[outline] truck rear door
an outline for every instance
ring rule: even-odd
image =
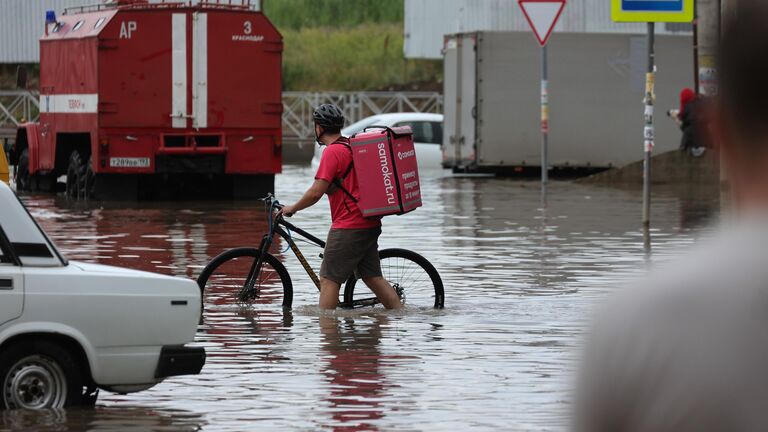
[[[232,131],[227,137],[226,169],[228,173],[246,174],[275,172],[280,170],[280,141],[282,121],[282,92],[281,61],[283,46],[281,36],[262,13],[211,10],[198,15],[194,34],[193,76],[206,76],[207,93],[206,102],[195,94],[203,94],[203,89],[193,90],[195,128],[222,128]],[[194,59],[203,57],[201,44],[196,41],[207,40],[205,71],[201,62]],[[203,80],[193,79],[196,87]]]
[[[444,167],[464,169],[473,167],[475,162],[476,110],[476,75],[476,34],[462,34],[448,40],[445,49],[445,129],[443,151]]]
[[[282,108],[281,69],[282,38],[261,13],[240,13],[228,11],[210,11],[199,15],[196,36],[196,40],[203,40],[202,32],[207,32],[207,85],[208,89],[207,112],[207,126],[230,128],[280,128]],[[198,122],[203,119],[201,108],[197,114]],[[195,52],[203,51],[200,45],[195,45]],[[207,20],[207,24],[202,24],[199,20]]]

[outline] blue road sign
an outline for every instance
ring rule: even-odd
[[[694,0],[611,0],[613,20],[619,22],[691,22],[693,19],[693,4]]]
[[[663,12],[683,12],[684,4],[683,0],[622,0],[622,10],[627,11]]]

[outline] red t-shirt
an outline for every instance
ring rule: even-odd
[[[332,228],[341,229],[356,229],[373,228],[381,226],[381,218],[365,218],[356,203],[343,191],[339,189],[332,193],[328,194],[331,210],[332,222]],[[353,162],[351,149],[342,143],[349,144],[349,140],[342,137],[334,143],[326,147],[322,155],[321,160],[315,179],[327,181],[332,184],[335,179],[341,179]],[[342,182],[343,187],[355,197],[359,198],[359,188],[354,168]]]

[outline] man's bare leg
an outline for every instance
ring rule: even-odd
[[[325,278],[320,279],[321,288],[319,306],[321,309],[332,310],[337,308],[339,298],[340,284]]]
[[[368,278],[363,278],[364,283],[368,286],[387,309],[399,309],[403,307],[396,292],[392,286],[382,277],[370,277]]]

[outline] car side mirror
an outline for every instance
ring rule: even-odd
[[[16,73],[16,87],[20,89],[27,89],[27,84],[28,72],[25,66],[18,65]]]

